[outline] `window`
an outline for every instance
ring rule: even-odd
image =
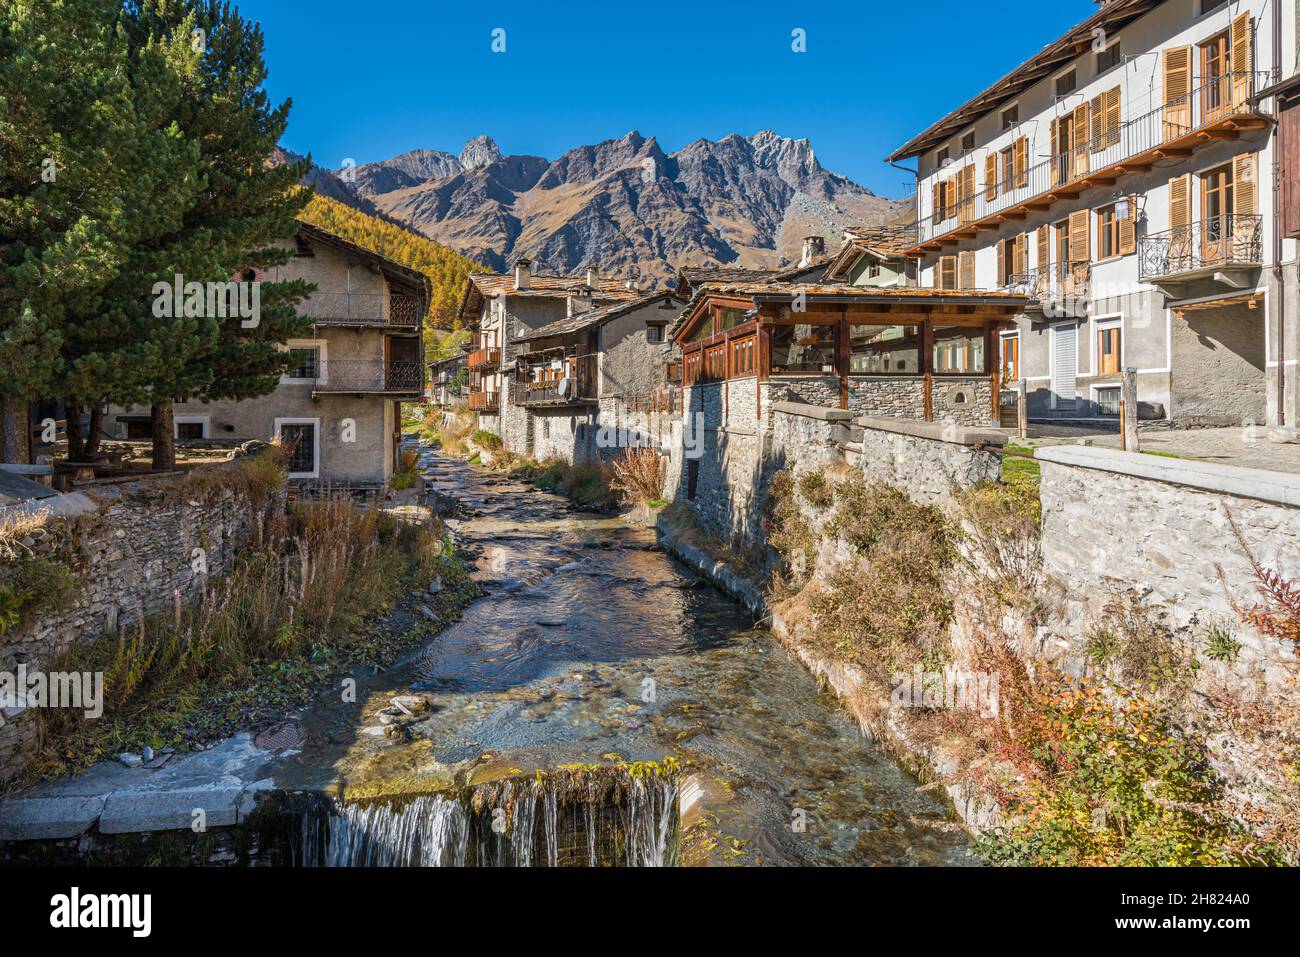
[[[877,262],[873,262],[868,266],[866,274],[868,278],[878,278],[881,274],[881,265]]]
[[[316,478],[318,474],[318,420],[288,419],[276,419],[275,424],[276,434],[287,451],[288,457],[287,467],[290,478]]]
[[[696,384],[699,380],[702,367],[702,353],[697,351],[683,356],[683,386],[689,386]]]
[[[718,345],[707,348],[704,353],[704,373],[705,381],[722,381],[726,375],[726,357],[723,344]]]
[[[1119,238],[1119,220],[1115,204],[1111,204],[1096,211],[1097,227],[1098,259],[1103,260],[1118,256],[1120,247]]]
[[[664,339],[664,327],[660,325],[649,325],[647,328],[647,342],[653,344],[663,343]]]
[[[291,349],[292,359],[292,364],[287,374],[287,378],[295,380],[315,380],[319,378],[320,368],[320,349],[318,345],[309,347],[299,347]]]
[[[1002,150],[1000,154],[1001,160],[1001,170],[1000,179],[1004,186],[1004,191],[1010,189],[1013,185],[1013,179],[1015,167],[1015,148],[1014,145]]]
[[[208,438],[208,417],[196,417],[176,416],[174,420],[175,439],[189,441],[202,440]]]
[[[1200,5],[1200,14],[1204,15],[1214,10],[1216,10],[1226,5],[1229,0],[1201,0]]]
[[[1231,39],[1226,31],[1201,44],[1200,49],[1202,92],[1202,102],[1205,120],[1209,120],[1218,117],[1227,111],[1231,101],[1230,90],[1231,77],[1229,44]]]
[[[1006,130],[1011,128],[1018,124],[1019,120],[1018,109],[1018,105],[1014,105],[1003,110],[1001,117],[1001,129]]]
[[[981,374],[986,372],[984,349],[985,338],[983,330],[966,327],[935,326],[933,332],[933,371],[937,374]]]
[[[1096,54],[1096,72],[1099,74],[1103,73],[1119,64],[1122,58],[1121,51],[1121,43],[1117,41],[1104,50]]]
[[[1098,375],[1118,375],[1120,371],[1121,351],[1121,330],[1119,326],[1098,330]]]
[[[957,289],[958,285],[958,265],[956,256],[942,256],[935,268],[935,288],[945,290]]]
[[[1234,183],[1232,163],[1229,163],[1202,174],[1202,228],[1204,241],[1213,242],[1231,233],[1232,221]]]
[[[964,135],[961,142],[963,151],[972,151],[975,147],[976,139],[974,131]]]
[[[695,343],[704,341],[713,337],[713,321],[712,316],[706,313],[695,330],[684,340],[688,343]]]
[[[919,327],[910,325],[879,326],[863,325],[851,325],[850,330],[851,358],[850,374],[918,374],[920,370],[920,358],[921,352]]]
[[[1001,337],[1001,360],[1002,378],[1004,382],[1014,382],[1020,378],[1019,361],[1019,335],[1014,335]]]
[[[741,308],[724,307],[719,310],[720,326],[720,330],[729,330],[741,325],[746,321],[747,312]]]
[[[791,324],[774,326],[771,333],[772,372],[780,373],[785,372],[831,374],[836,373],[835,350],[835,325]]]
[[[950,150],[946,147],[938,151],[936,158],[937,165],[941,168],[950,160]]]
[[[731,377],[736,378],[752,376],[756,371],[756,336],[753,335],[731,342]]]
[[[1058,98],[1063,97],[1075,91],[1077,84],[1077,78],[1075,69],[1070,71],[1058,77],[1055,82],[1055,91]]]
[[[1096,395],[1099,415],[1116,416],[1120,415],[1121,391],[1119,387],[1096,388]]]

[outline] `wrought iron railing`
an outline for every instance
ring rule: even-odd
[[[366,293],[339,293],[317,292],[301,303],[298,310],[301,315],[311,318],[318,324],[345,324],[390,325],[418,327],[421,319],[417,297],[398,294]]]
[[[423,368],[421,363],[414,361],[371,359],[331,359],[320,362],[314,385],[314,392],[423,392]]]
[[[993,189],[981,182],[985,151],[969,155],[969,165],[976,166],[974,194],[920,219],[918,242],[924,243],[969,224],[1039,198],[1097,172],[1186,137],[1229,116],[1259,112],[1248,101],[1255,91],[1268,85],[1272,73],[1259,71],[1227,74],[1197,86],[1186,95],[1172,99],[1161,106],[1024,169],[1007,171]],[[938,180],[956,179],[961,164],[952,164],[935,174]]]
[[[1262,215],[1224,215],[1144,237],[1139,242],[1139,277],[1145,280],[1171,276],[1227,265],[1254,265],[1262,262],[1263,250]]]
[[[467,366],[474,369],[483,368],[494,368],[500,365],[501,357],[501,351],[497,348],[487,348],[471,351],[468,355]]]
[[[1092,264],[1086,261],[1070,261],[1059,263],[1052,263],[1048,267],[1029,270],[1011,275],[1004,287],[1005,291],[1028,296],[1035,299],[1056,302],[1087,298]]]

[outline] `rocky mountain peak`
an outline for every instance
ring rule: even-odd
[[[491,164],[503,158],[503,154],[496,143],[490,136],[480,135],[469,140],[459,154],[459,162],[465,170],[477,169]]]

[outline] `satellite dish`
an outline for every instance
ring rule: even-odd
[[[562,398],[571,398],[576,391],[574,379],[570,378],[562,378],[557,385],[557,394]]]
[[[953,160],[951,157],[946,157],[940,164],[940,168],[946,168],[953,164]]]

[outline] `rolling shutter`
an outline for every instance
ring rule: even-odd
[[[1164,106],[1164,137],[1168,139],[1188,133],[1191,125],[1191,73],[1192,55],[1190,46],[1166,48],[1163,52]]]
[[[1076,326],[1072,324],[1062,324],[1053,328],[1052,371],[1051,382],[1053,406],[1057,408],[1074,408],[1077,393],[1078,339]]]
[[[1232,107],[1234,111],[1245,108],[1247,99],[1252,95],[1254,59],[1252,28],[1252,19],[1249,14],[1243,13],[1232,20],[1230,34],[1230,50],[1232,78]]]

